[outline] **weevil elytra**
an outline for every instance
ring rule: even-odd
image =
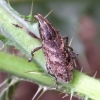
[[[35,20],[39,21],[38,22],[38,26],[40,35],[40,39],[42,42],[42,46],[40,47],[35,48],[31,53],[32,57],[28,60],[30,61],[33,59],[31,58],[35,55],[33,53],[38,50],[42,48],[46,61],[46,67],[48,72],[51,76],[55,77],[56,81],[57,84],[57,80],[61,81],[62,82],[67,82],[71,81],[73,76],[72,71],[73,70],[75,66],[74,62],[74,58],[78,55],[74,53],[72,48],[68,46],[68,37],[66,36],[64,37],[60,36],[58,30],[52,26],[50,22],[40,14],[36,14],[38,15],[34,15]],[[19,26],[17,26],[19,25],[13,24],[17,27],[23,28]],[[30,34],[32,34],[28,31],[26,31]]]

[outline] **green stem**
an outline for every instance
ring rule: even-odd
[[[0,53],[0,70],[4,71],[5,72],[9,73],[13,75],[15,75],[22,78],[27,79],[32,81],[37,82],[41,84],[45,84],[44,85],[54,87],[54,86],[53,82],[54,83],[52,78],[46,76],[44,72],[43,74],[43,70],[38,67],[37,64],[33,63],[35,62],[30,62],[29,64],[28,60],[23,59],[23,58],[8,54],[1,52]],[[45,83],[44,82],[45,80]]]
[[[30,53],[32,49],[36,47],[41,45],[41,43],[37,40],[28,35],[26,31],[22,29],[16,28],[16,27],[12,25],[12,23],[17,24],[18,24],[25,27],[30,31],[34,33],[37,33],[38,29],[37,28],[37,24],[30,25],[18,16],[20,15],[14,11],[10,6],[6,4],[4,0],[1,0],[0,3],[0,30],[2,34],[2,35],[6,37],[7,41],[6,42],[4,38],[3,41],[4,42],[9,45],[13,45],[14,46],[22,52],[27,58],[31,56]],[[34,60],[36,62],[29,63],[25,60],[20,57],[17,57],[12,55],[6,54],[1,52],[0,55],[0,70],[17,76],[23,78],[28,79],[37,83],[43,86],[51,87],[55,87],[54,85],[54,81],[49,75],[47,76],[42,74],[41,67],[43,71],[44,69],[45,71],[45,60],[43,55],[42,50],[40,50],[35,53]],[[68,87],[75,92],[76,92],[77,95],[82,96],[80,95],[89,97],[92,99],[96,100],[100,100],[100,81],[97,80],[82,73],[75,70],[73,72],[73,79],[71,83],[65,84],[62,83],[58,85],[62,86],[60,92],[63,88],[64,89],[67,91],[68,91]],[[28,72],[29,71],[33,71],[33,74]]]
[[[45,86],[53,88],[55,87],[54,84],[54,79],[53,81],[52,77],[44,75],[42,71],[36,64],[32,62],[33,63],[28,63],[27,60],[23,59],[24,58],[14,56],[14,55],[7,54],[2,52],[0,52],[0,70],[1,70],[8,73],[15,75],[22,78],[30,80],[39,84],[43,86]],[[86,75],[82,73],[75,70],[74,70],[73,74],[73,78],[72,82],[68,83],[69,84],[64,84],[64,86],[62,82],[63,87],[62,85],[62,88],[60,89],[63,89],[67,90],[69,86],[75,93],[76,91],[78,95],[81,96],[81,94],[85,96],[87,96],[95,100],[100,100],[100,81]],[[29,73],[29,71],[33,71],[33,73]]]

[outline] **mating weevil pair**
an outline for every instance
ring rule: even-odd
[[[34,15],[34,17],[38,22],[38,26],[40,35],[40,39],[42,42],[42,46],[36,48],[32,51],[31,52],[32,57],[28,60],[30,61],[33,59],[31,58],[35,55],[33,53],[38,50],[42,48],[46,61],[46,67],[48,72],[51,76],[55,77],[56,81],[57,84],[57,80],[58,80],[62,82],[67,82],[71,81],[73,76],[72,74],[72,70],[76,67],[74,63],[74,59],[76,58],[77,54],[74,53],[72,48],[69,46],[68,45],[68,38],[67,36],[63,37],[60,36],[58,30],[52,26],[50,22],[45,18],[42,15],[38,14],[36,15]],[[19,26],[15,24],[13,24],[17,27],[24,28]],[[27,31],[29,35],[30,33],[31,35],[31,32]],[[35,37],[36,39],[36,36]]]

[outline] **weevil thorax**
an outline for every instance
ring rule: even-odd
[[[39,27],[40,36],[43,42],[43,40],[54,40],[56,37],[57,36],[52,26],[48,21],[48,20],[45,19],[42,15],[38,14],[33,16],[35,17],[34,18],[38,21]],[[49,31],[48,32],[48,30],[49,30]]]

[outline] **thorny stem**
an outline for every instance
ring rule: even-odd
[[[22,78],[30,80],[35,82],[42,86],[47,86],[49,90],[50,88],[55,88],[54,81],[54,79],[53,78],[49,76],[43,75],[43,73],[40,69],[36,64],[31,62],[32,63],[28,63],[27,60],[23,59],[19,57],[1,52],[0,53],[0,70],[17,76]],[[87,96],[95,100],[99,100],[100,98],[100,81],[86,75],[82,73],[75,70],[73,72],[73,77],[74,75],[72,82],[71,82],[67,84],[64,84],[62,83],[58,85],[63,87],[58,91],[62,91],[63,89],[67,91],[68,87],[71,88],[71,92],[72,90],[77,93],[76,94],[80,96],[82,95]],[[28,73],[28,71],[33,71],[33,73]],[[8,63],[5,63],[6,62]]]
[[[15,12],[11,7],[6,4],[4,0],[1,0],[0,3],[0,29],[1,33],[9,40],[6,41],[2,40],[7,44],[9,44],[14,46],[20,50],[20,51],[24,53],[26,57],[30,57],[30,51],[34,48],[41,45],[42,44],[35,39],[29,36],[23,29],[19,29],[12,25],[12,23],[21,25],[25,25],[23,26],[26,27],[31,31],[35,33],[36,33],[37,29],[38,31],[36,24],[33,25],[33,27],[28,24],[20,18],[19,19],[19,14]],[[40,69],[45,70],[45,60],[42,52],[41,50],[37,52],[36,51],[34,59],[35,61],[36,62],[28,63],[27,60],[20,58],[22,57],[17,57],[13,55],[11,55],[4,53],[0,52],[0,70],[15,75],[19,77],[33,81],[37,83],[42,86],[47,86],[50,90],[50,88],[54,88],[54,82],[53,78],[48,75],[43,75],[43,71]],[[76,94],[79,96],[89,97],[92,99],[96,100],[100,100],[100,81],[97,80],[82,73],[75,70],[73,72],[73,78],[72,82],[68,83],[69,84],[64,84],[62,83],[58,85],[61,86],[61,87],[59,91],[62,91],[63,89],[70,92],[71,90],[75,91],[74,95]],[[33,71],[33,75],[32,73],[28,73],[28,71]]]

